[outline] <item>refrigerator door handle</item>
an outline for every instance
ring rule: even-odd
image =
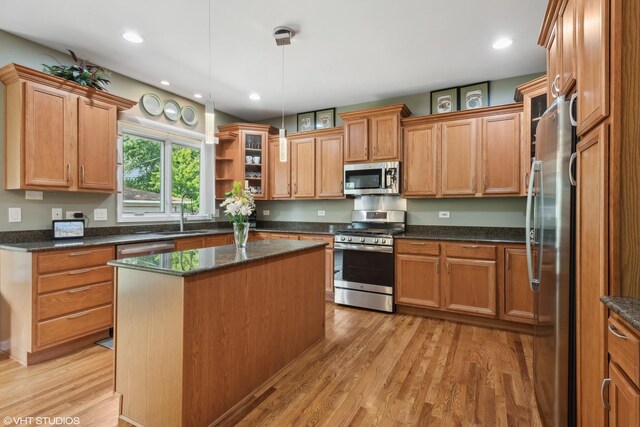
[[[578,96],[577,92],[572,95],[570,99],[569,110],[569,116],[570,122],[572,126],[577,127],[578,125],[577,120],[574,118],[573,113],[573,106]]]
[[[569,164],[569,172],[568,170],[569,178],[570,182],[573,187],[577,186],[577,182],[576,180],[573,172],[575,161],[577,157],[577,152],[575,152],[571,154]]]
[[[533,188],[536,174],[540,171],[540,161],[533,161],[531,168],[531,172],[529,178],[529,184],[527,196],[525,227],[526,233],[525,239],[526,243],[526,250],[528,274],[529,281],[532,292],[537,292],[539,287],[539,279],[534,278],[533,270],[532,247],[531,241],[533,237],[531,234],[531,210],[533,199]],[[534,224],[536,222],[534,218]],[[535,230],[534,235],[535,237]]]

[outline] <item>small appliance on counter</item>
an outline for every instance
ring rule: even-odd
[[[53,239],[57,240],[60,239],[77,239],[85,237],[85,223],[84,219],[69,219],[67,220],[53,220],[52,225]]]
[[[256,228],[257,226],[257,210],[254,210],[250,216],[249,217],[249,228]]]
[[[382,163],[372,163],[348,164],[344,166],[344,194],[360,196],[365,195],[400,195],[400,162],[384,162]]]
[[[338,231],[334,238],[334,303],[389,312],[394,312],[394,287],[395,279],[394,256],[394,235],[405,232],[406,224],[406,210],[353,210],[352,215],[352,224],[345,229]]]

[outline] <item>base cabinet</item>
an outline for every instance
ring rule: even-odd
[[[440,257],[399,254],[396,257],[396,303],[412,305],[422,307],[441,308],[440,300],[441,296],[440,289]]]
[[[505,248],[504,284],[504,288],[502,297],[503,307],[501,318],[516,321],[534,324],[534,295],[529,286],[527,266],[527,257],[525,249],[509,248]]]
[[[634,385],[617,364],[612,362],[609,365],[610,382],[609,387],[609,427],[620,427],[637,426],[640,422],[640,390]]]
[[[446,258],[446,265],[447,273],[445,283],[445,306],[448,310],[468,313],[478,315],[495,317],[496,313],[496,261],[466,259]]]

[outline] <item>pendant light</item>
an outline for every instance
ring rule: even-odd
[[[215,117],[215,105],[212,96],[212,29],[211,6],[211,2],[214,0],[208,0],[209,11],[208,22],[208,74],[209,92],[208,99],[205,103],[205,144],[218,144],[219,140],[215,135],[216,134]]]
[[[285,46],[291,44],[291,39],[294,35],[294,31],[287,27],[278,27],[274,29],[273,34],[277,45],[282,47],[282,114],[281,127],[279,130],[279,158],[280,162],[287,162],[287,148],[288,148],[286,135],[285,122],[285,61],[284,50]]]

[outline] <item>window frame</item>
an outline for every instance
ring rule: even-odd
[[[144,126],[134,123],[119,121],[118,126],[118,138],[117,142],[118,154],[118,169],[117,222],[172,222],[180,220],[180,213],[172,213],[172,173],[168,173],[172,168],[172,149],[174,144],[194,149],[198,149],[200,153],[200,189],[199,193],[200,205],[200,212],[195,214],[185,213],[185,221],[199,221],[212,219],[211,208],[214,204],[215,199],[214,188],[209,182],[208,177],[213,176],[212,165],[207,160],[212,154],[212,149],[205,142],[204,135],[189,131],[183,131],[172,126],[160,126],[145,122]],[[161,199],[165,212],[135,213],[128,213],[124,211],[124,166],[123,140],[125,134],[158,141],[162,144],[162,170]]]

